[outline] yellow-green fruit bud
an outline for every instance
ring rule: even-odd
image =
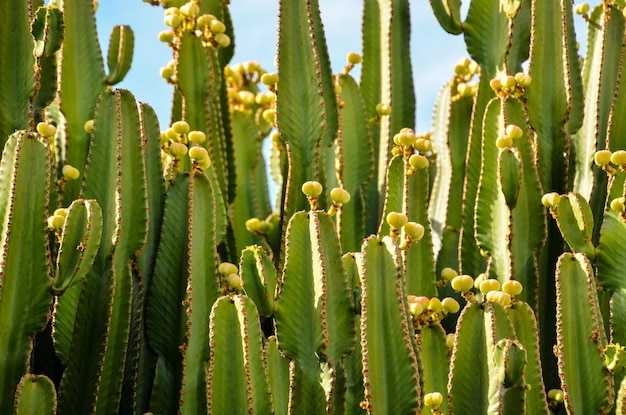
[[[409,305],[410,312],[412,316],[417,317],[423,312],[423,307],[421,303],[417,302],[410,302]]]
[[[238,267],[234,264],[227,262],[221,262],[218,267],[218,271],[221,275],[225,275],[227,276],[233,274],[237,274],[239,271]]]
[[[165,134],[169,140],[176,141],[178,141],[178,136],[176,132],[171,128],[168,128],[165,132]]]
[[[80,177],[80,173],[79,170],[74,167],[70,165],[64,165],[62,169],[62,174],[65,180],[68,181],[72,180],[76,180]]]
[[[564,395],[562,390],[558,389],[551,389],[548,393],[548,398],[553,401],[560,403],[564,401]]]
[[[513,140],[515,140],[521,138],[523,134],[523,132],[521,128],[515,125],[512,125],[512,124],[507,126],[505,130],[506,134],[507,135]]]
[[[626,209],[625,208],[624,199],[625,198],[621,197],[619,198],[613,199],[610,204],[610,208],[614,211],[619,213],[623,213]]]
[[[349,54],[348,52],[347,59],[348,63],[352,65],[359,64],[362,62],[362,58],[359,54],[354,52],[350,52]]]
[[[260,221],[259,226],[258,232],[262,234],[266,234],[273,229],[273,224],[267,221]]]
[[[188,149],[186,145],[182,143],[178,142],[175,142],[170,145],[170,153],[175,157],[180,158],[184,156],[187,153]]]
[[[259,105],[267,105],[271,103],[273,98],[270,94],[262,93],[264,92],[258,92],[260,93],[256,94],[255,99],[254,101]]]
[[[432,298],[431,298],[428,305],[428,309],[436,313],[441,313],[444,309],[444,308],[443,304],[439,298],[435,297],[434,297]]]
[[[231,289],[237,290],[238,291],[242,291],[243,289],[243,283],[241,277],[237,274],[231,274],[227,276],[227,281]]]
[[[215,34],[223,33],[226,31],[226,27],[224,23],[220,21],[215,19],[210,22],[209,26],[211,31]]]
[[[405,233],[410,239],[414,241],[418,241],[422,239],[424,235],[425,231],[424,226],[418,223],[414,222],[407,222],[404,228],[405,229]]]
[[[189,157],[193,160],[200,165],[201,164],[205,164],[208,160],[210,163],[207,150],[205,148],[198,146],[194,146],[189,149]]]
[[[259,231],[260,230],[261,220],[257,218],[251,218],[247,220],[246,219],[245,225],[246,229],[250,232],[254,233]]]
[[[428,168],[430,164],[427,158],[422,155],[416,154],[412,154],[409,159],[409,163],[413,169],[418,170],[422,170]]]
[[[86,131],[88,134],[92,134],[94,130],[94,120],[92,119],[86,121],[83,127],[85,132]]]
[[[266,73],[262,75],[260,79],[263,84],[270,86],[276,84],[278,81],[278,74],[276,73]]]
[[[190,131],[188,134],[188,140],[193,143],[200,144],[206,141],[206,135],[204,132],[200,131]]]
[[[190,127],[188,123],[185,121],[177,121],[173,123],[171,127],[174,132],[181,135],[188,133],[190,131]]]
[[[445,339],[446,348],[451,350],[454,346],[454,334],[452,333],[447,333]]]
[[[500,291],[490,291],[486,293],[486,297],[488,301],[493,302],[499,303],[500,305],[504,307],[508,307],[511,303],[511,296],[508,294],[504,292]]]
[[[255,103],[256,98],[256,94],[250,91],[247,91],[243,90],[238,92],[238,96],[241,102],[242,102],[247,105],[251,105]]]
[[[454,298],[450,297],[445,297],[442,301],[443,306],[445,311],[452,314],[457,313],[460,309],[460,305]]]
[[[187,3],[180,7],[180,13],[186,16],[193,17],[194,17],[198,15],[200,10],[198,5],[195,1],[191,1]]]
[[[387,104],[383,103],[378,103],[376,106],[376,112],[381,116],[386,116],[391,114],[391,106]]]
[[[196,24],[200,26],[209,26],[212,21],[216,19],[217,18],[213,15],[209,14],[206,14],[199,16],[196,21]]]
[[[594,155],[594,160],[596,164],[597,165],[601,167],[602,167],[608,164],[611,160],[611,156],[612,154],[610,150],[599,150],[601,151],[597,151]]]
[[[486,274],[484,273],[480,273],[475,279],[473,284],[474,288],[478,289],[480,288],[480,284],[486,279]],[[482,251],[481,254],[482,256]]]
[[[514,78],[517,83],[520,87],[526,87],[530,85],[531,81],[531,77],[525,73],[519,72],[515,74]]]
[[[458,275],[452,279],[451,284],[452,287],[455,291],[463,293],[471,290],[473,286],[474,282],[471,276],[467,275]]]
[[[167,7],[164,12],[165,17],[166,16],[173,15],[180,15],[180,9],[176,7]]]
[[[522,285],[519,281],[513,280],[507,280],[502,286],[502,290],[506,293],[512,296],[516,296],[520,294],[523,290],[523,286]]]
[[[414,134],[413,130],[404,130],[397,133],[394,137],[394,142],[396,142],[400,145],[405,147],[409,147],[414,145],[416,138],[415,134]]]
[[[403,227],[408,221],[408,219],[406,215],[398,212],[391,212],[387,215],[386,219],[387,223],[393,228],[395,229],[399,229]]]
[[[167,66],[169,67],[163,67],[160,69],[160,73],[161,77],[165,79],[170,79],[173,75],[174,77],[175,72],[174,68]]]
[[[64,224],[65,220],[65,216],[54,215],[49,217],[48,216],[47,222],[49,229],[53,230],[57,230],[62,228]]]
[[[514,88],[516,85],[516,81],[514,76],[509,76],[511,75],[507,76],[506,76],[501,79],[501,84],[506,87],[510,89]]]
[[[414,296],[414,301],[420,303],[424,309],[428,307],[430,303],[430,299],[428,297],[424,296]]]
[[[582,3],[575,5],[574,9],[575,13],[581,15],[585,15],[589,12],[590,8],[590,5],[587,3]]]
[[[68,211],[68,209],[66,208],[59,208],[54,211],[54,215],[57,216],[67,217]]]
[[[349,202],[350,200],[350,193],[344,189],[340,188],[333,188],[331,191],[330,195],[333,202],[340,204],[345,204]]]
[[[443,397],[441,393],[437,392],[431,392],[433,393],[429,393],[424,396],[424,405],[430,408],[437,409],[443,402]]]
[[[490,85],[493,90],[497,92],[502,86],[500,79],[495,78],[490,80]]]
[[[173,40],[174,36],[174,32],[170,30],[163,30],[158,34],[158,38],[160,42],[167,43],[171,43]]]
[[[454,278],[458,276],[458,275],[457,271],[449,267],[444,267],[441,271],[440,275],[443,280],[447,282],[451,282]]]
[[[230,45],[231,41],[230,37],[227,35],[223,33],[218,33],[214,35],[214,39],[218,45],[224,48],[228,47]]]
[[[314,198],[318,197],[322,192],[323,188],[321,184],[319,182],[315,181],[308,181],[303,184],[301,189],[302,191],[307,197]]]
[[[48,123],[42,122],[41,122],[37,124],[36,128],[38,133],[45,137],[53,137],[56,133],[56,127],[53,125]]]
[[[173,14],[165,16],[164,21],[165,24],[170,27],[175,28],[179,27],[182,23],[182,19],[179,15],[175,14]]]
[[[618,150],[611,154],[610,161],[614,164],[620,166],[622,166],[626,164],[626,151],[624,150]]]
[[[543,195],[541,200],[543,205],[546,207],[556,208],[558,205],[560,201],[560,195],[555,192],[551,192],[544,195]]]
[[[491,291],[496,291],[500,290],[500,284],[498,280],[492,279],[485,279],[485,280],[481,282],[479,288],[482,293],[487,293]]]
[[[511,137],[507,135],[502,135],[497,138],[496,143],[497,148],[502,149],[513,146],[513,141]]]
[[[273,124],[275,121],[276,117],[276,113],[274,109],[266,109],[268,110],[264,110],[262,114],[263,119],[270,124]]]

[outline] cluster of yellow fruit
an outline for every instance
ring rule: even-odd
[[[243,282],[240,276],[238,267],[234,264],[227,262],[221,262],[218,267],[218,273],[221,278],[222,283],[220,285],[220,295],[233,294],[237,294],[243,292]]]
[[[467,58],[465,58],[455,65],[454,70],[454,76],[450,84],[452,92],[452,102],[456,101],[464,97],[468,97],[475,96],[478,90],[478,83],[472,81],[475,75],[479,73],[480,69],[479,65],[475,62]]]
[[[165,167],[164,172],[168,175],[167,171],[171,168],[175,170],[179,168],[181,159],[188,154],[193,166],[200,170],[206,170],[210,165],[210,159],[207,150],[203,147],[199,145],[206,140],[206,134],[201,131],[190,131],[190,125],[185,121],[178,121],[173,123],[171,127],[166,130],[161,132],[161,144],[162,162]]]
[[[257,62],[247,62],[242,64],[237,64],[225,67],[224,72],[227,84],[227,91],[229,102],[229,107],[246,115],[251,115],[255,112],[268,123],[273,126],[275,122],[275,104],[276,96],[275,89],[278,78],[277,74],[264,71]],[[249,89],[257,90],[254,85],[260,82],[268,86],[268,91],[264,92],[254,92]]]
[[[429,167],[430,163],[428,158],[434,156],[430,132],[422,134],[416,134],[414,130],[410,128],[402,128],[393,138],[394,147],[392,149],[392,155],[401,155],[409,161],[409,165],[410,171],[407,173],[412,174],[416,171],[425,169]]]
[[[49,148],[53,157],[56,155],[56,147],[55,138],[57,130],[56,126],[52,124],[45,122],[39,122],[36,127],[37,132],[42,136],[47,139]]]
[[[419,331],[424,327],[439,322],[449,314],[457,313],[460,309],[460,305],[453,297],[447,297],[442,300],[437,297],[430,298],[423,296],[408,295],[407,298],[410,312],[412,319],[414,330]]]
[[[505,133],[496,139],[496,146],[500,149],[508,148],[513,146],[514,141],[522,137],[523,136],[523,132],[521,128],[515,125],[508,125],[505,130]]]
[[[68,212],[68,208],[60,208],[55,210],[52,216],[48,217],[47,222],[48,228],[56,232],[59,239],[60,237],[60,232],[64,225]]]
[[[185,31],[189,31],[202,38],[207,45],[226,47],[230,45],[231,41],[230,37],[226,34],[226,25],[215,16],[210,14],[200,15],[200,8],[198,2],[194,1],[190,1],[179,7],[168,7],[165,11],[164,23],[171,28],[160,32],[158,36],[160,41],[171,44]]]
[[[463,296],[467,301],[475,301],[475,297],[472,288],[479,290],[482,295],[483,300],[498,303],[504,307],[509,307],[513,302],[514,297],[522,293],[523,288],[521,282],[514,280],[508,280],[501,285],[499,281],[495,279],[486,278],[486,274],[481,274],[474,280],[470,275],[458,275],[452,278],[450,282],[452,288]]]
[[[318,198],[322,193],[323,187],[318,181],[308,181],[303,184],[301,189],[308,199],[312,210],[317,209],[318,202]],[[328,212],[331,216],[344,204],[348,203],[351,197],[349,192],[342,188],[333,188],[330,193],[332,204]]]
[[[519,97],[524,95],[527,87],[531,84],[531,77],[525,73],[519,72],[514,75],[515,76],[510,75],[492,79],[489,84],[498,97],[505,98],[509,96]]]
[[[391,237],[399,237],[401,232],[403,231],[405,236],[405,241],[400,245],[400,249],[408,249],[408,248],[412,242],[416,242],[423,238],[425,231],[424,226],[418,223],[412,221],[408,221],[407,215],[399,212],[391,212],[386,215],[386,220],[391,229]]]

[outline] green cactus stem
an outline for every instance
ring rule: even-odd
[[[56,414],[56,393],[54,385],[50,379],[43,375],[25,374],[18,385],[15,396],[14,411],[14,415],[52,415]]]

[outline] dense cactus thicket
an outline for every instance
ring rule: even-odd
[[[170,125],[160,126],[152,108],[116,86],[130,69],[135,38],[128,25],[114,28],[105,57],[96,38],[95,3],[90,0],[7,0],[0,18],[0,142],[4,148],[0,165],[0,414],[394,414],[626,414],[626,204],[625,0],[605,0],[593,7],[564,0],[471,0],[467,16],[461,17],[460,0],[431,0],[432,9],[444,31],[463,36],[470,56],[450,70],[450,81],[440,89],[429,133],[416,134],[408,0],[363,0],[362,53],[350,53],[343,74],[332,74],[318,0],[279,0],[277,71],[266,71],[254,63],[231,64],[235,41],[227,0],[153,0],[144,6],[164,7],[166,29],[157,36],[171,47],[173,59],[160,72],[173,89]],[[573,31],[575,12],[587,22],[587,39]],[[269,199],[268,179],[279,189],[274,202]],[[266,159],[260,148],[267,137],[273,145]],[[353,66],[360,65],[360,80],[351,76]],[[577,41],[587,45],[580,57]]]

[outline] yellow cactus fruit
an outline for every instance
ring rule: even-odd
[[[242,291],[243,289],[243,282],[241,278],[238,274],[233,273],[233,274],[228,275],[227,280],[229,287],[237,291]]]
[[[454,290],[461,293],[467,292],[471,290],[473,286],[474,282],[471,276],[467,275],[458,275],[451,280],[451,285]]]
[[[560,202],[560,198],[561,198],[559,194],[555,192],[551,192],[542,196],[541,202],[545,207],[556,208]]]
[[[444,310],[448,313],[452,314],[457,313],[460,309],[460,305],[454,298],[450,297],[447,297],[442,300],[442,303]]]
[[[48,216],[47,222],[48,228],[52,230],[58,230],[62,228],[65,222],[65,217],[63,216],[58,215],[54,215],[49,217]]]
[[[189,149],[189,155],[190,159],[194,161],[200,168],[204,170],[210,166],[210,159],[207,151],[205,148],[198,146],[194,146]]]
[[[623,196],[619,198],[613,199],[610,203],[610,208],[614,211],[620,213],[622,213],[626,211],[626,210]]]
[[[319,182],[315,181],[308,181],[303,184],[301,189],[302,191],[307,197],[312,198],[317,198],[322,192],[323,188],[321,184]]]
[[[486,277],[485,273],[480,273],[474,280],[473,285],[478,291],[480,287],[480,285],[486,278]]]
[[[488,301],[493,302],[499,303],[500,305],[504,307],[508,307],[511,303],[512,300],[510,295],[506,293],[501,291],[496,290],[494,291],[490,291],[486,293],[486,297]]]
[[[197,26],[209,26],[212,21],[216,20],[215,16],[211,14],[206,14],[199,16],[196,21]]]
[[[94,132],[94,123],[95,123],[94,119],[90,119],[85,122],[83,128],[86,133],[91,134]]]
[[[501,79],[495,78],[490,80],[490,85],[492,89],[496,92],[502,88],[502,84],[500,80]]]
[[[446,348],[450,350],[452,350],[454,346],[454,334],[452,333],[447,333],[445,339]]]
[[[513,145],[513,141],[511,137],[507,135],[500,135],[496,140],[496,144],[497,148],[502,149],[504,149]]]
[[[594,160],[595,164],[601,167],[603,167],[608,164],[611,160],[611,156],[612,154],[610,150],[599,150],[601,151],[597,151],[594,155]]]
[[[168,139],[174,141],[178,141],[178,135],[172,128],[168,128],[164,133]]]
[[[211,31],[215,34],[223,33],[226,31],[226,27],[224,23],[216,19],[215,19],[210,22],[209,27]]]
[[[158,38],[160,42],[167,43],[171,43],[173,40],[175,35],[173,31],[171,30],[163,30],[158,34]]]
[[[173,28],[173,29],[177,28],[181,25],[183,21],[180,15],[176,14],[169,14],[171,15],[166,15],[164,19],[164,23],[168,26]]]
[[[275,122],[276,118],[276,111],[273,109],[266,109],[268,110],[264,110],[262,114],[263,119],[270,124],[272,124]]]
[[[38,133],[45,137],[49,138],[54,136],[56,133],[56,128],[54,125],[47,123],[43,122],[39,122],[36,127]]]
[[[218,269],[219,274],[227,276],[233,274],[237,274],[239,271],[238,267],[234,264],[227,262],[223,262],[219,264]]]
[[[63,177],[66,181],[75,180],[76,180],[80,177],[80,173],[79,170],[74,167],[70,165],[64,165],[62,169],[62,173]]]
[[[502,291],[512,296],[516,296],[520,294],[523,290],[523,286],[522,285],[519,281],[513,280],[507,280],[502,286]]]
[[[435,297],[434,297],[429,300],[428,309],[436,313],[440,313],[444,310],[444,306],[442,302],[439,298]]]
[[[412,154],[409,159],[409,163],[413,169],[418,170],[422,170],[428,168],[430,164],[427,158],[422,155],[416,154]]]
[[[386,116],[391,114],[391,106],[388,104],[382,103],[378,103],[375,108],[377,113],[381,116]]]
[[[410,302],[409,304],[409,308],[410,312],[413,317],[417,317],[422,314],[422,313],[424,309],[421,303],[417,302]]]
[[[231,40],[229,36],[223,33],[218,33],[214,35],[214,39],[217,44],[222,47],[225,48],[229,46],[231,42]]]
[[[201,131],[197,131],[193,130],[195,131],[190,131],[188,134],[188,140],[193,143],[200,144],[206,141],[206,134]]]
[[[454,278],[458,276],[458,275],[457,271],[449,267],[444,267],[441,271],[440,275],[442,279],[443,280],[447,282],[451,282]]]
[[[256,94],[250,91],[247,91],[243,90],[238,92],[238,97],[241,102],[247,105],[253,105],[255,102],[256,98]]]
[[[67,217],[68,211],[68,209],[66,208],[59,208],[54,211],[54,216],[58,216]]]
[[[492,279],[485,279],[485,280],[481,282],[479,288],[481,292],[485,294],[491,291],[496,291],[500,290],[500,284],[498,280]]]
[[[585,2],[586,3],[580,3],[575,5],[574,10],[575,13],[579,15],[585,15],[589,12],[590,8],[590,6],[589,4]]]
[[[439,408],[443,402],[443,396],[441,393],[437,392],[433,392],[425,395],[424,396],[424,404],[425,406],[430,408],[435,409]]]
[[[174,68],[168,66],[166,67],[162,67],[160,70],[160,74],[162,78],[166,79],[166,80],[171,78],[174,76],[175,72]]]
[[[552,389],[548,391],[548,399],[557,403],[561,403],[564,399],[564,395],[562,390],[558,389]]]
[[[416,137],[414,132],[412,129],[404,128],[398,132],[394,137],[394,143],[405,147],[409,147],[415,145]]]
[[[398,212],[391,212],[387,215],[386,219],[387,223],[393,228],[395,229],[399,229],[403,227],[408,221],[408,219],[406,215]]]
[[[188,123],[186,121],[180,120],[182,121],[177,121],[173,123],[171,127],[174,132],[181,135],[188,133],[190,131],[190,127]]]
[[[513,140],[517,140],[523,136],[523,132],[521,128],[515,125],[512,124],[507,126],[505,130],[506,134],[507,135]]]
[[[505,87],[511,89],[515,88],[515,87],[517,83],[515,77],[510,75],[502,78],[501,79],[501,84]]]
[[[531,77],[527,74],[520,72],[519,72],[514,75],[515,80],[520,87],[524,88],[528,87],[531,83]]]
[[[614,164],[618,166],[622,166],[626,165],[626,151],[624,150],[618,150],[614,152],[613,152],[610,158],[610,161]]]
[[[167,7],[164,12],[165,17],[166,16],[173,15],[180,15],[180,9],[176,7]],[[165,4],[164,6],[166,6]],[[168,2],[169,4],[169,1]]]
[[[404,227],[405,233],[407,237],[414,241],[418,241],[422,239],[424,235],[425,231],[424,226],[418,223],[414,222],[407,222]]]
[[[169,147],[171,155],[177,158],[181,158],[182,157],[187,153],[188,149],[186,145],[182,143],[178,142],[174,142]]]
[[[340,188],[333,188],[331,191],[330,196],[333,201],[334,202],[338,204],[345,204],[349,202],[350,200],[350,193],[344,189]]]
[[[263,235],[266,234],[273,229],[273,225],[271,222],[265,221],[260,221],[259,226],[258,232]]]
[[[180,7],[180,13],[186,16],[190,17],[194,17],[198,15],[200,11],[199,5],[194,1],[190,1]]]
[[[260,79],[262,83],[269,86],[274,85],[278,82],[278,74],[276,73],[266,73],[262,75]]]
[[[246,229],[250,232],[254,233],[259,232],[261,224],[261,220],[257,218],[251,218],[247,220],[246,219],[245,225]]]
[[[362,59],[361,55],[355,52],[349,52],[347,56],[347,59],[348,63],[352,65],[359,64],[362,62]]]

